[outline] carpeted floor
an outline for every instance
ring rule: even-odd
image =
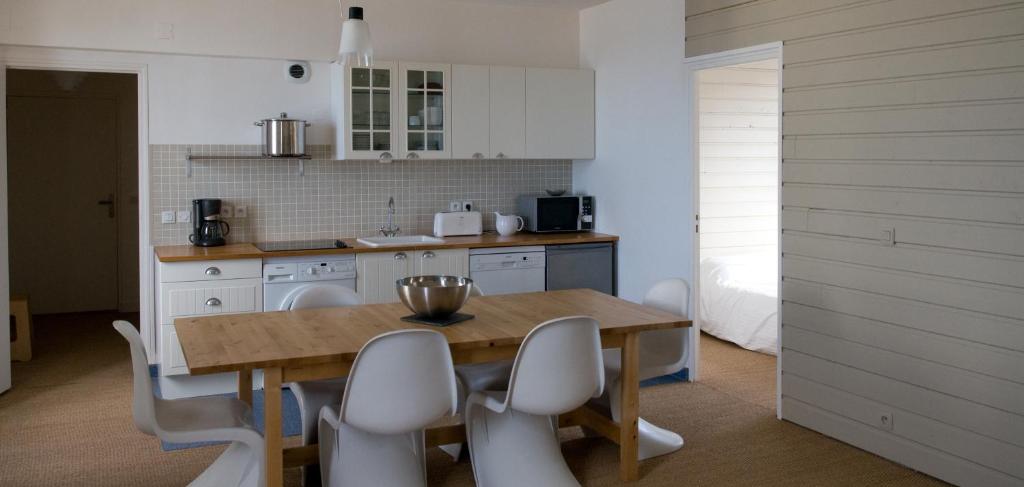
[[[218,446],[163,452],[157,439],[137,432],[130,418],[131,379],[127,346],[109,325],[117,315],[106,313],[36,317],[35,358],[29,363],[14,363],[14,388],[0,396],[0,486],[184,486],[201,472],[224,448]],[[779,485],[920,486],[945,484],[883,459],[795,425],[775,419],[775,359],[706,336],[702,338],[702,377],[700,383],[670,384],[642,389],[641,415],[657,424],[683,433],[687,445],[679,452],[641,463],[641,485],[730,485],[770,486]],[[585,486],[617,485],[617,448],[604,440],[582,438],[577,431],[565,430],[564,453],[573,471]],[[454,463],[436,449],[431,449],[428,466],[430,485],[472,486],[472,471],[468,462]],[[286,471],[286,485],[299,486],[297,468]]]

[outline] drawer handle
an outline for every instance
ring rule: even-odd
[[[210,298],[205,302],[206,306],[219,306],[223,303],[217,298]]]
[[[425,251],[423,255],[423,258],[428,259],[436,257],[436,255],[434,252],[430,251]]]
[[[397,261],[405,260],[407,257],[408,256],[404,253],[397,253],[396,255],[395,253],[394,259]]]
[[[205,274],[209,276],[216,276],[221,274],[221,270],[217,267],[210,267],[205,270]]]

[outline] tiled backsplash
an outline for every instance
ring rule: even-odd
[[[434,213],[446,210],[450,200],[469,200],[484,214],[484,229],[494,229],[494,211],[515,213],[515,198],[521,194],[542,193],[544,189],[572,189],[571,162],[563,160],[547,161],[528,160],[404,161],[382,164],[375,161],[336,161],[330,159],[331,147],[324,145],[306,146],[314,158],[305,162],[305,176],[298,176],[298,162],[294,160],[215,160],[193,161],[193,177],[185,177],[185,161],[189,148],[197,155],[258,155],[261,147],[255,145],[151,145],[152,245],[187,244],[192,223],[161,224],[160,212],[189,210],[194,198],[221,198],[229,206],[247,205],[247,218],[228,218],[231,228],[228,242],[316,239],[373,235],[382,224],[388,198],[395,197],[397,222],[404,234],[431,233]]]

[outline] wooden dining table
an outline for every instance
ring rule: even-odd
[[[620,480],[638,480],[638,412],[639,406],[638,337],[641,332],[692,326],[686,318],[587,289],[578,289],[471,298],[459,312],[475,315],[474,319],[446,327],[430,327],[400,320],[411,312],[401,303],[362,305],[349,307],[208,316],[176,319],[174,325],[191,375],[237,372],[239,399],[252,404],[252,371],[262,368],[264,380],[265,468],[267,487],[281,487],[284,468],[315,464],[318,460],[317,445],[283,448],[281,384],[288,382],[314,380],[347,376],[358,351],[373,337],[394,330],[424,328],[437,330],[446,336],[455,364],[486,362],[514,358],[523,339],[538,324],[555,318],[583,315],[595,318],[599,322],[603,349],[621,349],[621,407],[619,423],[586,405],[558,418],[561,427],[584,425],[620,446]],[[465,441],[463,425],[447,425],[426,430],[427,447]]]

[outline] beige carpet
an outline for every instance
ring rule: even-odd
[[[157,439],[138,432],[131,421],[130,402],[131,389],[128,347],[109,325],[115,314],[94,314],[36,317],[35,359],[27,363],[14,363],[14,388],[0,396],[0,486],[183,486],[199,474],[224,447],[210,447],[162,453]],[[939,481],[790,423],[774,419],[775,359],[707,337],[702,338],[703,375],[700,383],[664,385],[642,389],[642,415],[653,422],[684,434],[686,445],[680,452],[641,463],[641,485],[816,485],[883,486],[944,485]],[[578,432],[565,430],[564,455],[582,483],[589,486],[617,485],[617,449],[605,440],[581,438]],[[433,448],[428,465],[431,486],[472,486],[472,472],[468,462],[455,463]],[[299,485],[296,468],[286,472],[286,485]]]

